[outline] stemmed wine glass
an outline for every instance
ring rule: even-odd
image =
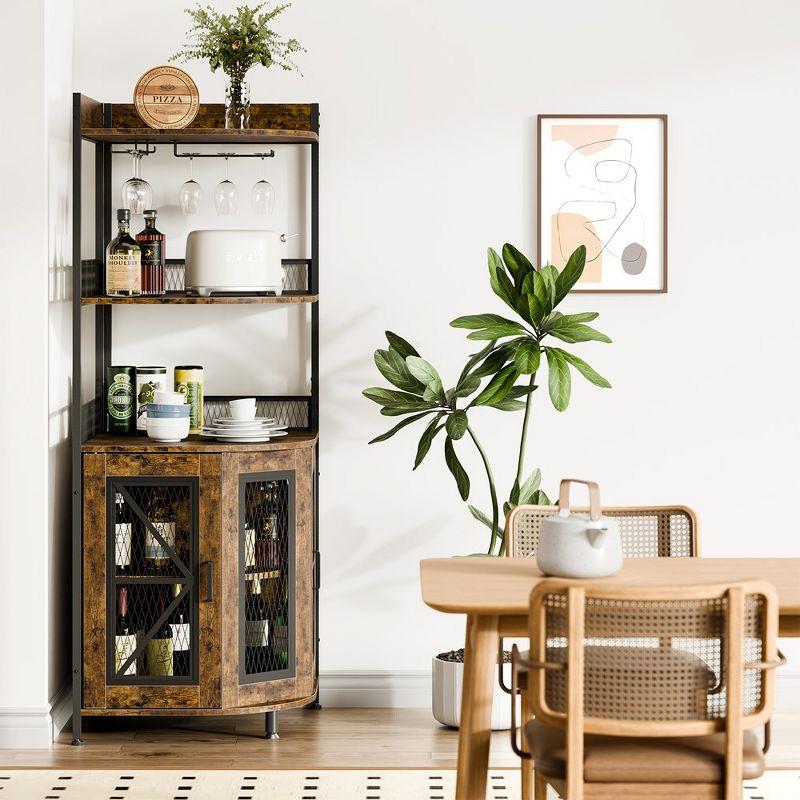
[[[202,198],[202,188],[200,184],[193,179],[193,158],[189,158],[189,178],[181,186],[179,192],[179,204],[183,213],[187,215],[197,213],[199,209]]]
[[[272,214],[275,206],[275,188],[264,178],[264,158],[261,159],[262,169],[262,177],[253,187],[251,191],[251,202],[254,212],[261,214]]]
[[[214,195],[214,201],[217,213],[221,215],[230,215],[236,213],[238,206],[238,190],[234,183],[228,179],[228,159],[226,156],[225,161],[225,178],[217,185]]]
[[[143,153],[137,150],[131,151],[133,177],[129,178],[122,186],[122,206],[128,209],[134,214],[142,214],[146,210],[152,207],[152,189],[149,183],[140,177],[139,173],[141,160]]]

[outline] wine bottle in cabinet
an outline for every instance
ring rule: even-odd
[[[168,495],[167,490],[161,486],[152,490],[148,511],[148,518],[163,542],[159,540],[148,526],[145,531],[145,545],[144,550],[147,573],[161,574],[171,559],[165,544],[174,550],[176,545],[176,533],[177,525],[176,510]]]
[[[120,585],[117,592],[117,613],[115,631],[115,674],[137,675],[136,663],[135,659],[122,673],[122,668],[136,649],[137,643],[137,636],[129,612],[129,587]]]
[[[191,673],[191,651],[190,628],[188,608],[188,599],[190,595],[186,594],[181,600],[173,612],[172,619],[170,626],[172,632],[173,652],[173,674],[177,677],[188,677]],[[183,588],[182,584],[174,584],[172,588],[173,598],[177,598]]]
[[[248,582],[249,594],[246,599],[245,610],[245,674],[255,674],[268,671],[269,667],[269,624],[267,607],[261,591],[261,581],[257,579]]]
[[[114,546],[116,571],[117,575],[127,575],[131,573],[131,567],[133,547],[133,524],[130,509],[124,501],[123,496],[120,492],[115,492],[114,523]]]
[[[173,675],[173,638],[172,629],[169,623],[169,619],[165,619],[156,632],[146,645],[147,671],[148,676],[168,677]],[[157,613],[153,619],[153,623],[163,615],[167,605],[165,597],[166,591],[162,588],[157,589]]]

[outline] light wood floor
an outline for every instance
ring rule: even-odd
[[[254,768],[262,769],[351,768],[431,768],[450,769],[456,766],[457,732],[439,726],[426,709],[332,709],[287,711],[279,715],[280,740],[263,740],[264,715],[184,719],[180,720],[101,719],[85,720],[85,747],[71,747],[69,730],[62,732],[51,750],[0,750],[0,766],[8,768],[121,769],[231,769]],[[773,723],[773,744],[767,763],[772,768],[800,768],[800,713],[777,715]],[[517,767],[519,762],[510,749],[508,732],[494,732],[491,741],[491,767]]]

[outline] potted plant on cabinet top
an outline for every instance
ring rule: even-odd
[[[291,56],[305,50],[295,38],[284,40],[270,27],[271,20],[290,7],[291,3],[280,4],[268,11],[261,13],[268,3],[260,3],[254,7],[237,6],[235,14],[222,15],[210,5],[204,7],[198,3],[196,8],[185,10],[194,23],[187,33],[188,42],[182,50],[171,56],[170,61],[208,60],[213,73],[221,67],[228,79],[225,96],[225,128],[248,128],[250,120],[250,96],[249,85],[245,79],[249,69],[259,64],[266,68],[276,66],[288,71],[299,70]]]
[[[482,349],[469,357],[452,389],[446,389],[438,371],[405,339],[387,330],[388,348],[375,351],[375,365],[393,388],[373,387],[363,390],[364,396],[381,406],[381,415],[404,419],[369,444],[385,441],[410,424],[428,419],[420,439],[413,468],[420,467],[438,434],[444,433],[443,458],[455,481],[462,502],[468,501],[472,483],[456,452],[456,442],[471,441],[481,459],[492,505],[488,514],[468,504],[472,516],[489,529],[489,544],[485,556],[504,555],[506,546],[496,485],[489,458],[476,432],[471,416],[476,408],[487,407],[506,412],[523,411],[515,478],[502,508],[503,518],[518,504],[551,504],[547,495],[540,487],[541,473],[538,467],[525,476],[525,459],[537,373],[547,365],[548,394],[555,409],[565,411],[571,398],[571,367],[597,387],[610,388],[610,383],[577,355],[553,344],[552,339],[568,344],[612,340],[588,324],[599,316],[594,312],[563,314],[556,309],[582,275],[587,251],[583,245],[572,254],[560,272],[551,264],[537,270],[517,248],[505,243],[501,255],[489,248],[488,261],[491,290],[514,312],[514,320],[491,312],[453,319],[450,326],[469,330],[468,339],[486,343]],[[433,712],[439,723],[458,727],[463,649],[435,656],[433,664]],[[510,727],[510,709],[506,702],[494,702],[492,728],[499,729]]]

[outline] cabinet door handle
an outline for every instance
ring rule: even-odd
[[[206,561],[201,564],[201,570],[205,570],[204,595],[202,599],[203,602],[213,602],[213,589],[214,567],[214,561]]]

